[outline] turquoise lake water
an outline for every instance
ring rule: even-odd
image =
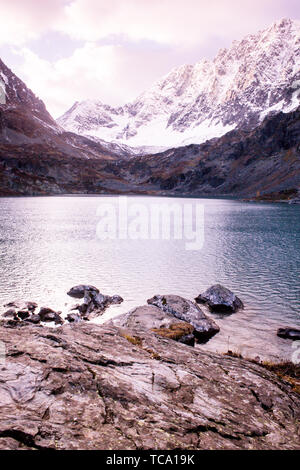
[[[109,308],[97,322],[103,321],[137,306],[145,304],[147,299],[156,294],[175,294],[192,299],[214,283],[221,283],[235,292],[244,302],[246,309],[230,316],[215,315],[205,310],[220,326],[221,332],[201,348],[211,351],[225,351],[229,349],[254,357],[290,358],[294,350],[290,341],[276,337],[277,328],[283,326],[300,326],[300,205],[247,203],[234,200],[136,197],[127,197],[127,205],[134,211],[140,206],[144,214],[151,214],[152,207],[175,203],[178,213],[188,205],[192,205],[194,218],[196,205],[204,214],[204,220],[198,220],[204,235],[204,245],[196,250],[187,250],[187,238],[175,240],[171,234],[181,221],[171,219],[171,229],[170,240],[154,239],[135,240],[130,238],[100,240],[98,235],[103,232],[103,220],[99,217],[108,203],[116,212],[108,219],[112,224],[118,214],[119,197],[83,196],[72,197],[0,198],[0,296],[1,306],[7,302],[17,299],[37,301],[41,305],[65,311],[75,303],[65,294],[74,284],[87,283],[97,286],[103,294],[120,294],[125,300],[123,304]],[[190,222],[195,225],[196,220],[183,221],[183,230]],[[133,225],[130,219],[132,231],[138,224]],[[153,221],[148,219],[148,228]]]

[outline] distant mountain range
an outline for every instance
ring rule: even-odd
[[[77,105],[57,122],[51,117],[42,101],[0,60],[0,79],[4,85],[5,99],[0,101],[0,195],[88,194],[130,194],[203,195],[249,197],[261,194],[283,191],[287,194],[295,194],[300,186],[300,108],[299,104],[300,64],[300,40],[298,23],[283,19],[265,31],[234,44],[230,50],[220,52],[214,62],[203,61],[193,66],[186,66],[172,72],[132,104],[118,109],[120,120],[115,109],[102,105],[91,104]],[[85,108],[90,112],[82,119],[75,111]],[[111,142],[102,131],[116,133]],[[193,141],[190,145],[178,146],[180,141]],[[206,125],[206,134],[202,132]],[[68,120],[74,124],[67,125]]]
[[[300,102],[300,22],[284,19],[257,34],[248,36],[240,41],[234,41],[230,49],[221,49],[213,61],[204,59],[194,65],[184,65],[173,70],[141,95],[133,102],[121,107],[112,107],[95,100],[76,102],[57,122],[67,130],[81,135],[97,137],[108,141],[136,147],[144,146],[153,147],[167,148],[200,143],[212,138],[221,136],[233,129],[249,130],[259,125],[266,116],[280,111],[289,112],[297,108]],[[147,148],[140,153],[150,153]]]

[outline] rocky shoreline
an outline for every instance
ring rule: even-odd
[[[41,313],[34,302],[27,302],[27,311],[10,306],[12,317],[6,316],[0,322],[0,344],[5,345],[5,358],[0,365],[0,449],[103,449],[107,450],[166,449],[300,449],[299,438],[300,397],[293,381],[287,379],[284,372],[279,376],[261,364],[246,360],[231,353],[224,355],[206,352],[202,349],[190,347],[197,342],[204,342],[219,332],[219,326],[201,311],[198,304],[178,296],[155,296],[148,300],[148,305],[139,307],[102,325],[92,324],[85,316],[107,308],[108,303],[122,299],[102,295],[96,287],[83,285],[72,288],[68,293],[84,300],[82,306],[77,306],[77,321],[57,318],[44,310],[43,324],[27,321]],[[198,296],[197,301],[206,302],[212,309],[244,308],[241,300],[227,289],[217,284]],[[47,314],[49,323],[57,321],[57,328],[45,327]]]
[[[169,337],[190,345],[194,345],[195,339],[200,343],[205,343],[221,330],[214,320],[206,315],[197,304],[206,304],[211,311],[227,314],[232,313],[244,308],[242,301],[232,292],[219,284],[217,284],[195,298],[195,302],[175,295],[157,295],[146,301],[150,307],[145,306],[139,307],[112,321],[123,326],[133,325],[134,327],[140,325],[164,337]],[[59,326],[66,322],[75,323],[92,320],[102,315],[109,306],[122,303],[124,299],[118,295],[109,296],[101,293],[97,287],[83,284],[72,287],[67,293],[70,297],[83,300],[82,304],[75,304],[63,319],[61,311],[55,311],[48,307],[38,307],[38,303],[30,301],[24,302],[13,301],[4,305],[7,310],[2,314],[2,318],[7,321],[10,326],[16,326],[21,322],[36,324],[43,324],[52,323]]]
[[[264,202],[268,203],[272,202],[277,203],[300,204],[300,189],[298,188],[292,188],[294,189],[279,191],[280,192],[275,192],[260,194],[255,197],[252,198],[242,199],[246,202]]]
[[[204,313],[199,304],[205,305],[210,312],[222,315],[230,315],[245,308],[241,299],[228,289],[220,284],[216,284],[197,296],[194,301],[175,295],[156,295],[147,300],[147,305],[137,307],[108,321],[109,324],[130,328],[141,328],[155,333],[160,336],[168,338],[193,346],[197,343],[204,344],[220,332],[220,328],[212,318]],[[56,311],[48,307],[38,307],[37,302],[27,301],[13,301],[4,305],[5,309],[0,318],[12,327],[25,323],[40,325],[58,326],[67,323],[78,323],[93,320],[102,315],[111,305],[121,304],[124,300],[119,294],[111,296],[102,294],[96,286],[81,284],[71,288],[67,293],[70,297],[83,300],[82,304],[76,304],[71,307],[68,313],[63,316],[61,311]],[[277,336],[295,341],[300,339],[300,330],[294,327],[286,327],[277,329]]]

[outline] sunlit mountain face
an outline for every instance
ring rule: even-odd
[[[280,111],[289,112],[297,108],[299,104],[300,86],[300,22],[284,19],[253,35],[246,36],[242,41],[234,41],[230,49],[221,49],[213,60],[202,59],[194,65],[184,65],[173,70],[140,95],[135,101],[119,107],[109,106],[97,100],[89,100],[75,103],[58,121],[61,126],[73,132],[135,147],[152,146],[168,148],[184,145],[201,143],[209,139],[221,136],[233,129],[251,129],[258,125],[266,116]],[[150,152],[147,147],[144,153]]]
[[[2,195],[86,193],[128,193],[151,194],[253,196],[259,193],[290,191],[291,197],[296,195],[300,185],[299,141],[300,129],[299,98],[300,71],[299,54],[300,48],[299,23],[291,20],[280,20],[267,29],[233,44],[229,50],[221,50],[213,62],[202,61],[193,66],[184,66],[174,70],[132,103],[118,109],[91,101],[78,103],[57,122],[49,114],[44,104],[4,63],[0,62],[1,81],[4,85],[5,102],[0,105],[0,190]]]

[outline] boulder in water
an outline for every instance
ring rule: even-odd
[[[239,309],[244,307],[243,302],[231,291],[220,284],[216,284],[208,289],[202,294],[201,294],[194,300],[198,303],[204,303],[208,305],[211,311],[215,312],[226,313],[234,313]]]
[[[19,308],[20,310],[21,306],[20,303],[16,301],[11,301],[13,302],[10,302],[6,304],[3,305],[3,306],[8,308],[9,307],[18,309]]]
[[[99,291],[96,287],[89,285],[79,285],[72,287],[67,293],[67,295],[71,296],[71,297],[79,299],[84,297],[87,291],[88,292],[89,292],[97,294],[99,293]]]
[[[51,309],[46,307],[42,307],[39,312],[38,315],[40,317],[40,321],[45,322],[55,322],[55,324],[61,324],[64,322],[63,321],[60,315],[61,312],[55,312],[55,311]]]
[[[279,328],[277,332],[277,336],[282,337],[280,338],[295,340],[300,340],[300,329],[292,328]]]
[[[165,312],[181,320],[190,324],[195,328],[193,333],[200,343],[205,343],[221,330],[213,320],[206,316],[202,310],[195,303],[176,295],[157,295],[152,298],[147,300],[148,304],[156,306]]]
[[[20,310],[17,312],[17,316],[22,320],[23,320],[27,319],[30,315],[29,311],[27,310]]]
[[[117,295],[111,297],[106,295],[101,294],[99,290],[96,287],[88,285],[79,285],[70,289],[67,294],[75,298],[83,298],[83,303],[72,308],[72,310],[78,310],[84,319],[88,319],[92,316],[96,316],[103,313],[106,308],[113,304],[119,304],[123,302],[123,298]]]

